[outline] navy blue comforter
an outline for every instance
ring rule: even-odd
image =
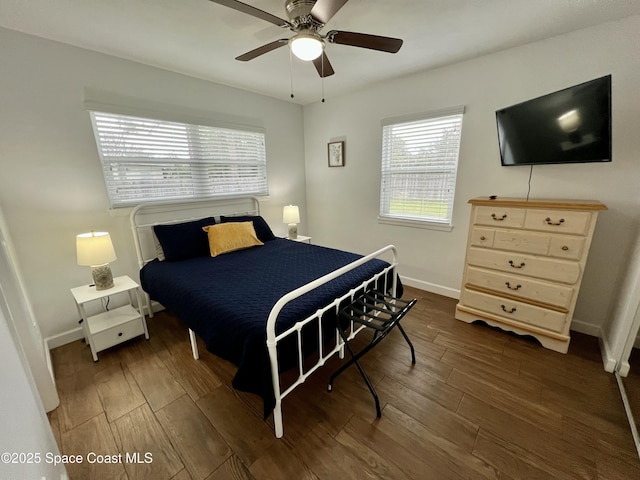
[[[199,257],[176,262],[154,261],[144,266],[140,273],[142,287],[150,296],[176,315],[203,340],[209,351],[235,364],[239,368],[233,380],[233,388],[258,394],[263,397],[265,417],[271,413],[275,404],[268,356],[266,348],[266,323],[270,310],[282,295],[358,259],[359,255],[338,250],[281,239],[276,239],[259,246],[214,257]],[[389,265],[382,260],[373,260],[290,303],[280,314],[277,324],[277,333],[300,321]],[[296,356],[279,346],[280,371],[285,370],[296,364]],[[297,350],[294,342],[288,346]]]

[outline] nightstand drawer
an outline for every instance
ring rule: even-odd
[[[144,334],[144,328],[140,319],[137,319],[110,329],[92,336],[92,338],[96,351],[101,351],[135,337]]]
[[[140,335],[145,334],[145,331],[141,316],[132,306],[127,305],[89,318],[89,326],[94,349],[98,352]]]

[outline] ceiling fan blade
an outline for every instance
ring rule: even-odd
[[[287,21],[262,10],[256,8],[252,6],[236,0],[210,0],[211,2],[222,5],[269,22],[278,26],[291,28],[293,26]]]
[[[314,65],[318,73],[322,78],[330,76],[335,73],[324,51],[321,56],[313,60]]]
[[[237,57],[236,56],[236,60],[243,61],[248,61],[253,59],[259,56],[281,47],[288,44],[289,40],[287,39],[280,39],[273,42],[269,43],[257,48]]]
[[[327,24],[330,19],[341,9],[348,0],[317,0],[317,1],[310,11],[310,15],[322,23]]]
[[[326,38],[330,43],[333,43],[358,47],[393,53],[397,53],[403,44],[403,40],[395,38],[374,35],[351,32],[333,30],[327,33]]]

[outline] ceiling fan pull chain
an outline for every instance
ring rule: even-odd
[[[323,52],[321,60],[322,60],[321,67],[322,72],[321,73],[322,96],[322,103],[326,102],[325,101],[324,79],[324,63],[325,65],[324,58],[324,52]]]
[[[292,58],[292,54],[291,49],[289,49],[290,65],[290,96],[292,100],[294,98],[293,87],[293,71]]]

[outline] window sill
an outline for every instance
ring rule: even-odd
[[[453,230],[453,225],[433,222],[423,221],[404,219],[384,217],[378,216],[378,223],[390,225],[402,226],[427,229],[441,231],[445,231],[449,232]]]

